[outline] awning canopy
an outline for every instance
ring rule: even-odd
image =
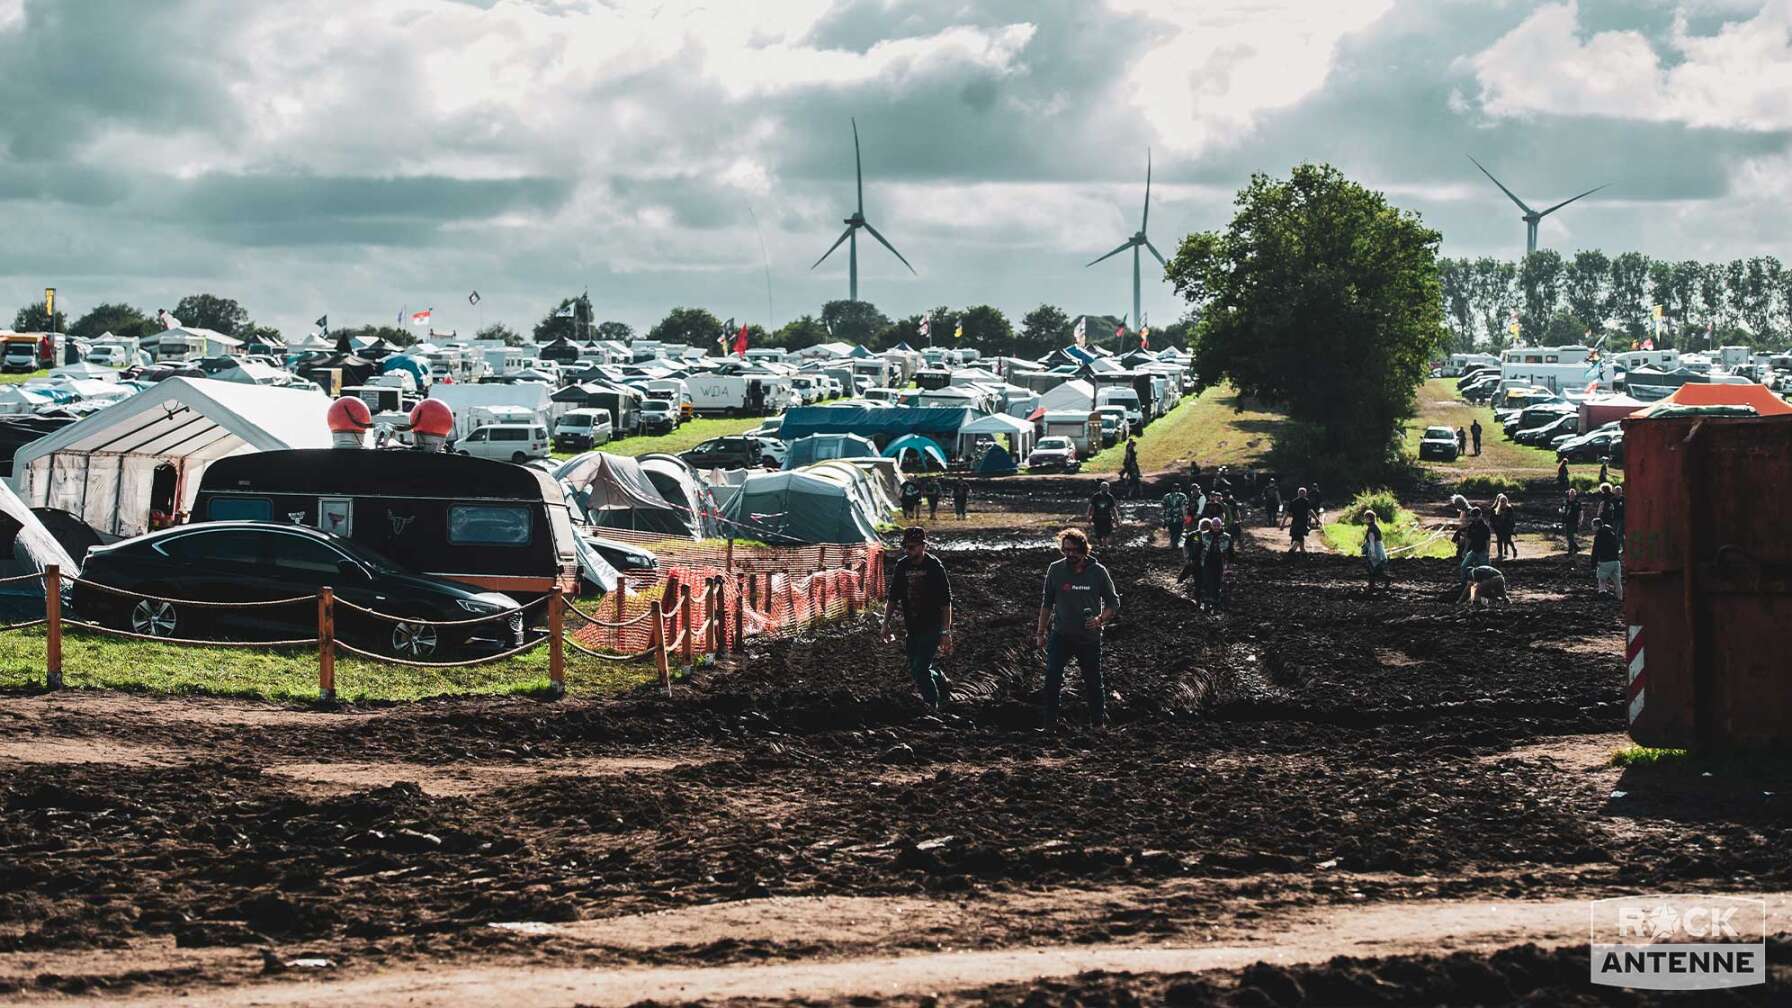
[[[1769,416],[1792,414],[1792,407],[1763,385],[1707,384],[1688,383],[1681,386],[1673,393],[1649,408],[1631,415],[1648,415],[1649,410],[1666,405],[1679,406],[1708,406],[1733,405],[1753,408],[1758,415]]]

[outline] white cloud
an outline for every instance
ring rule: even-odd
[[[24,16],[24,0],[0,0],[0,31],[8,30],[22,23]]]
[[[1163,144],[1174,150],[1193,153],[1243,138],[1261,113],[1293,105],[1318,90],[1330,75],[1340,39],[1377,21],[1393,7],[1393,0],[1226,0],[1220,3],[1207,0],[1108,0],[1116,12],[1151,17],[1165,26],[1156,45],[1141,55],[1115,53],[1115,68],[1128,76],[1136,105]]]
[[[1594,115],[1711,127],[1764,131],[1792,128],[1792,104],[1785,100],[1792,88],[1792,0],[1769,0],[1745,18],[1725,22],[1712,35],[1691,35],[1684,13],[1677,17],[1668,36],[1657,45],[1638,30],[1612,30],[1582,36],[1577,2],[1573,0],[1539,9],[1487,49],[1468,60],[1480,84],[1482,110],[1496,118],[1536,115]]]

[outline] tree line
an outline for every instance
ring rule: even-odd
[[[1510,325],[1516,315],[1519,341],[1534,345],[1576,344],[1608,334],[1607,345],[1654,338],[1657,345],[1689,350],[1737,344],[1763,349],[1783,349],[1792,338],[1792,270],[1770,255],[1722,262],[1670,261],[1628,251],[1611,257],[1598,250],[1579,251],[1569,259],[1552,250],[1540,250],[1517,262],[1486,257],[1439,260],[1439,270],[1446,326],[1452,350],[1500,349],[1516,341]]]

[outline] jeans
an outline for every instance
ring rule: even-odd
[[[1048,727],[1056,721],[1064,670],[1070,659],[1074,657],[1081,671],[1083,687],[1082,692],[1089,705],[1090,724],[1098,724],[1104,719],[1105,697],[1100,666],[1101,641],[1099,637],[1073,638],[1054,633],[1048,639],[1045,654],[1045,695],[1043,701],[1043,722]]]
[[[928,707],[938,707],[941,696],[940,684],[933,663],[943,635],[941,630],[926,631],[911,631],[906,635],[905,646],[908,668],[915,687]]]
[[[1465,549],[1459,567],[1459,587],[1464,586],[1468,583],[1471,570],[1478,566],[1485,566],[1489,564],[1489,557],[1487,551],[1483,550],[1476,552]]]

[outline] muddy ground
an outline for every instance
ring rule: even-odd
[[[1044,564],[1038,528],[949,553],[961,647],[943,662],[954,688],[943,715],[924,712],[873,622],[841,623],[799,639],[755,643],[744,659],[697,670],[666,698],[651,691],[604,701],[463,700],[321,712],[234,701],[101,695],[0,696],[0,996],[56,1000],[78,995],[150,1002],[164,994],[288,991],[294,983],[372,982],[394,970],[562,968],[695,970],[1042,948],[1161,951],[1253,935],[1270,942],[1295,914],[1319,920],[1379,908],[1577,900],[1642,891],[1792,891],[1792,783],[1760,770],[1745,776],[1605,766],[1623,738],[1621,622],[1614,606],[1593,596],[1587,570],[1554,557],[1513,562],[1514,605],[1486,613],[1454,609],[1455,569],[1443,560],[1397,563],[1394,592],[1365,595],[1353,559],[1279,554],[1273,532],[1246,544],[1229,614],[1202,615],[1173,580],[1178,558],[1133,529],[1105,554],[1125,601],[1105,646],[1110,727],[1035,732],[1042,664],[1029,639]],[[1465,943],[1456,961],[1389,958],[1440,952],[1434,931],[1386,935],[1367,964],[1327,968],[1324,941],[1283,966],[1306,1000],[1260,969],[1180,976],[1170,967],[1040,981],[1054,969],[978,967],[946,999],[1046,1003],[1335,1004],[1329,982],[1365,984],[1386,1002],[1561,1003],[1575,965],[1552,948],[1495,952],[1540,936],[1521,928]],[[824,985],[776,993],[822,1001],[928,993],[889,979],[859,991],[850,968]],[[725,999],[748,988],[646,987],[664,1000]]]

